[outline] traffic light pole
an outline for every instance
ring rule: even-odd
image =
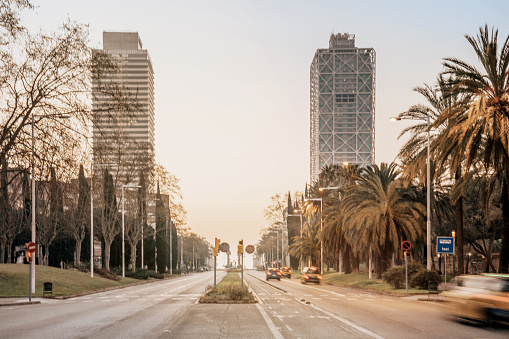
[[[215,255],[214,258],[214,288],[216,288],[216,261],[217,255]]]
[[[29,262],[29,278],[30,276],[29,281],[29,302],[31,302],[32,290],[32,278],[31,280],[32,274],[32,264],[33,263]]]

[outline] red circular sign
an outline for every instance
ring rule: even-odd
[[[30,253],[31,253],[35,252],[36,248],[36,244],[33,242],[32,242],[28,244],[27,248]]]
[[[251,254],[253,253],[255,249],[253,245],[247,245],[245,249],[246,253]]]
[[[411,248],[411,244],[410,242],[405,240],[405,242],[404,240],[401,244],[402,249],[406,251],[410,250]]]

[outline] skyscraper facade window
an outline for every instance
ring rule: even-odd
[[[310,68],[310,169],[311,181],[317,180],[322,167],[326,165],[349,163],[364,166],[374,163],[375,111],[375,52],[373,48],[355,48],[355,34],[331,34],[328,49],[317,49]]]
[[[94,172],[100,171],[105,167],[112,169],[113,174],[122,175],[125,183],[137,183],[143,167],[153,162],[155,137],[154,132],[154,73],[151,60],[148,51],[144,49],[138,32],[103,32],[103,50],[95,50],[96,55],[101,54],[110,59],[116,67],[115,72],[97,72],[93,80],[93,97],[94,121],[93,126]]]

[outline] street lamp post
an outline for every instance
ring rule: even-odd
[[[320,232],[322,232],[323,224],[323,199],[321,198],[307,198],[309,199],[305,199],[305,201],[320,201]],[[320,245],[320,269],[322,275],[323,273],[323,241],[321,238]],[[321,234],[320,234],[321,236],[323,235]]]
[[[122,236],[122,277],[125,277],[125,237],[124,216],[125,212],[124,207],[124,188],[141,188],[141,186],[137,185],[132,185],[134,186],[128,185],[122,185]]]
[[[431,182],[430,173],[430,125],[431,127],[429,115],[421,118],[419,117],[409,118],[411,117],[391,117],[390,119],[391,121],[410,120],[419,120],[426,121],[428,126],[427,131],[427,219],[426,223],[427,227],[427,270],[430,271],[431,269],[431,220],[430,191],[430,180]]]
[[[34,243],[36,242],[36,235],[35,212],[35,158],[34,129],[34,114],[32,114],[32,124],[31,128],[32,136],[32,193],[31,209],[32,219],[31,241]],[[35,293],[35,263],[36,255],[34,254],[32,259],[30,263],[31,267],[31,275],[30,279],[31,285],[31,293]]]
[[[276,233],[276,256],[276,261],[280,260],[279,259],[279,238],[278,233],[279,235],[279,230],[281,230],[282,237],[281,244],[281,268],[283,265],[283,227],[279,228],[275,228],[267,233]]]

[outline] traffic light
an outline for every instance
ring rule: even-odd
[[[239,241],[238,250],[238,254],[243,254],[244,252],[243,244],[243,240],[241,240]]]
[[[215,238],[215,245],[213,251],[214,256],[217,256],[218,252],[219,252],[220,240],[221,239]]]

